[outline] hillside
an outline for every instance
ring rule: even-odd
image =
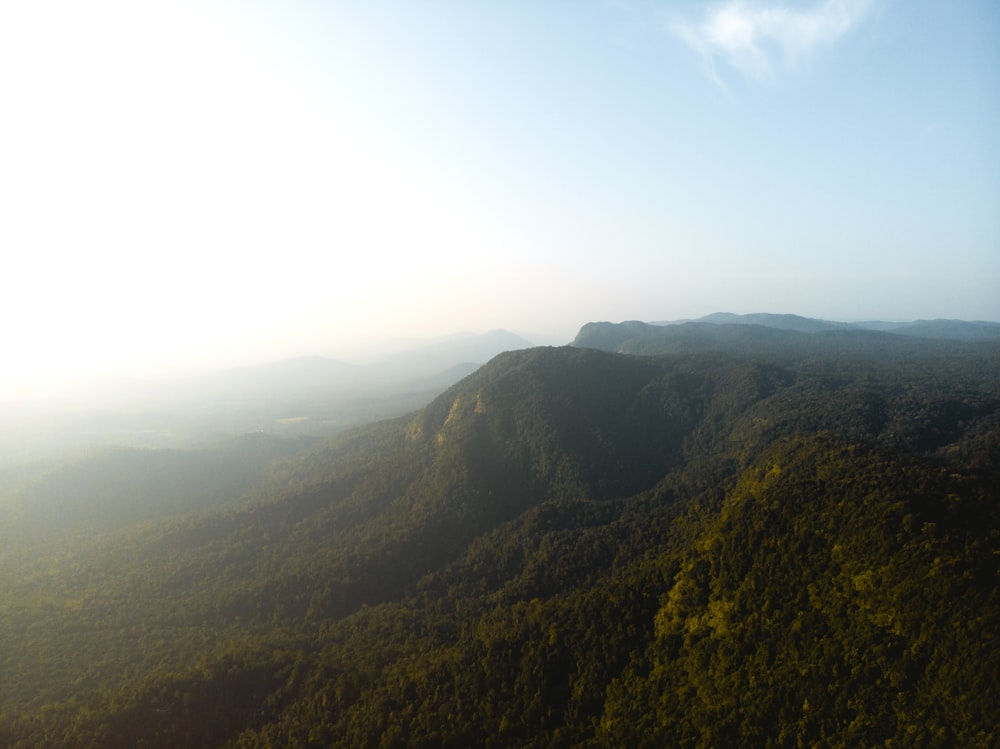
[[[529,349],[500,355],[414,414],[354,430],[273,465],[235,500],[129,525],[94,523],[69,537],[7,553],[0,576],[0,744],[13,747],[516,746],[993,746],[996,742],[1000,615],[997,587],[1000,552],[1000,350],[995,345],[921,341],[875,332],[798,333],[743,326],[677,325],[675,338],[649,340],[641,323],[624,330],[597,326],[603,346],[662,347],[656,355],[635,356],[579,347]]]

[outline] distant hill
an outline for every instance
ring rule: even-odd
[[[923,320],[911,322],[896,322],[870,321],[853,323],[837,322],[788,314],[757,313],[740,315],[720,312],[711,314],[695,320],[685,320],[674,322],[657,322],[653,325],[668,325],[692,322],[708,323],[722,325],[756,325],[784,330],[809,333],[837,330],[872,330],[922,338],[960,340],[983,340],[1000,341],[1000,323],[979,321],[943,320]]]
[[[695,322],[659,325],[630,321],[621,323],[597,322],[584,325],[571,344],[575,347],[590,348],[613,352],[646,355],[707,351],[736,352],[798,357],[810,351],[822,354],[842,341],[854,352],[882,345],[905,345],[910,339],[876,331],[831,329],[814,332],[803,332],[776,327],[746,323],[734,324]]]
[[[923,320],[910,323],[904,323],[888,329],[892,332],[903,335],[934,339],[971,340],[981,340],[996,341],[1000,340],[1000,323],[979,321],[970,322],[958,320],[939,320]]]
[[[647,323],[632,321],[618,323],[602,322],[587,323],[580,330],[571,345],[608,351],[649,355],[694,350],[712,350],[774,352],[793,346],[795,357],[809,350],[821,354],[834,346],[854,350],[883,346],[901,350],[917,345],[915,341],[926,339],[950,343],[1000,343],[1000,324],[940,321],[899,324],[879,323],[835,323],[789,315],[739,315],[717,314],[701,320],[675,323]]]
[[[378,370],[407,372],[412,376],[429,376],[459,365],[475,364],[482,365],[502,352],[525,349],[533,346],[531,342],[518,335],[501,329],[479,334],[459,334],[423,343],[383,357],[370,366]]]
[[[128,492],[144,493],[140,473],[130,469],[112,505],[96,502],[84,525],[19,548],[0,547],[0,745],[7,747],[323,747],[996,746],[1000,713],[994,696],[1000,666],[997,531],[1000,515],[1000,345],[928,340],[864,330],[789,331],[764,326],[697,323],[662,327],[632,324],[585,326],[583,338],[617,348],[670,347],[671,353],[644,356],[577,346],[504,352],[411,414],[346,432],[262,470],[240,498],[181,515],[144,512],[140,523],[121,525]],[[137,467],[146,457],[126,454],[53,474],[19,495],[73,500],[73,483],[116,475],[118,459]],[[168,480],[171,469],[205,471],[203,460],[164,454],[152,460],[151,487]],[[147,492],[181,511],[195,474],[176,491]],[[80,486],[80,497],[101,497],[101,491]],[[15,502],[20,523],[33,507]]]
[[[759,325],[767,327],[811,333],[828,330],[847,329],[854,327],[848,323],[841,323],[804,317],[791,314],[775,314],[763,313],[738,315],[730,313],[715,313],[698,319],[697,322],[704,322],[716,324],[732,324]]]

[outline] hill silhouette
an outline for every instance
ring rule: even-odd
[[[653,355],[615,353],[579,346],[502,353],[414,414],[356,429],[272,464],[239,496],[194,512],[147,518],[127,527],[94,521],[70,537],[4,554],[0,590],[0,626],[5,678],[0,684],[0,743],[14,747],[514,746],[933,745],[990,746],[996,742],[997,576],[1000,415],[1000,350],[995,345],[920,340],[871,331],[800,333],[750,326],[659,326],[586,326],[576,341],[659,351]]]
[[[1000,342],[1000,323],[993,322],[938,319],[906,322],[866,321],[852,323],[809,318],[791,314],[758,313],[738,314],[720,312],[707,315],[692,321],[678,321],[682,323],[692,322],[722,325],[751,325],[807,333],[836,330],[872,330],[919,338],[946,340],[985,341]],[[669,322],[653,323],[659,326],[677,324]]]

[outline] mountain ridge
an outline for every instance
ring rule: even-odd
[[[725,325],[758,325],[771,328],[811,333],[834,330],[872,330],[922,338],[962,340],[1000,340],[1000,323],[980,320],[971,321],[938,318],[902,322],[872,321],[849,322],[833,321],[817,318],[809,318],[794,314],[762,313],[740,314],[717,312],[692,320],[664,321],[649,323],[656,326],[687,324],[692,322]]]
[[[784,350],[788,356],[799,356],[807,350],[821,356],[832,347],[839,346],[845,350],[860,350],[888,346],[898,351],[927,349],[927,343],[939,343],[939,351],[950,345],[954,351],[966,350],[962,346],[993,346],[1000,341],[1000,323],[978,328],[978,324],[960,323],[957,328],[949,323],[940,327],[913,323],[901,329],[886,330],[813,321],[793,316],[748,316],[753,320],[766,318],[767,324],[745,320],[738,322],[727,322],[728,316],[715,317],[716,322],[694,321],[661,324],[630,321],[620,323],[594,322],[584,324],[570,345],[623,353],[646,355],[712,350],[728,351],[741,350],[747,353]]]

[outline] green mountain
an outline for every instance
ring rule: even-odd
[[[123,525],[96,507],[86,527],[4,553],[0,575],[0,745],[14,747],[216,747],[995,746],[998,740],[1000,521],[1000,349],[996,345],[920,340],[871,331],[793,332],[750,326],[678,325],[671,339],[638,324],[584,327],[576,342],[650,350],[645,356],[582,347],[540,348],[503,353],[412,415],[359,428],[262,467],[236,497]]]

